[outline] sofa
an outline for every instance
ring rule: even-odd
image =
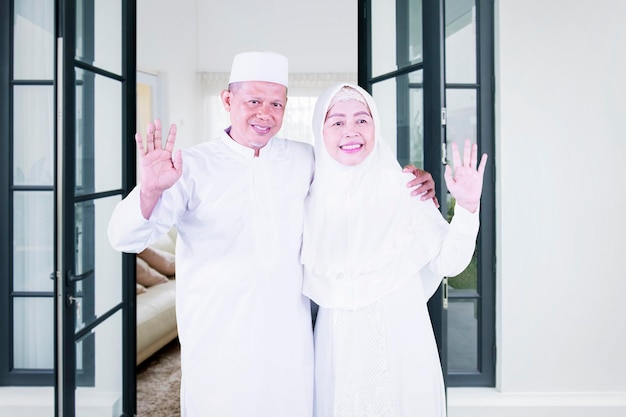
[[[177,337],[177,331],[175,307],[176,290],[175,271],[175,258],[174,253],[176,236],[176,232],[173,228],[169,233],[136,255],[137,280],[136,284],[137,288],[136,302],[137,308],[136,326],[137,344],[136,366],[140,364]]]

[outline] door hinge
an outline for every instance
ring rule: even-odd
[[[496,364],[497,358],[497,348],[495,344],[493,344],[492,347],[492,363],[495,364]]]
[[[444,141],[442,144],[441,142],[441,161],[442,165],[447,165],[447,145]]]
[[[447,111],[446,107],[442,107],[441,110],[441,124],[442,126],[446,126],[447,124]]]
[[[449,278],[445,277],[443,279],[443,300],[442,305],[443,303],[443,309],[446,310],[448,309],[448,279]]]

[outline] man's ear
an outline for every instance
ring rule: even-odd
[[[228,90],[222,90],[220,94],[221,99],[224,109],[228,112],[230,112],[231,106],[231,101],[232,93]]]

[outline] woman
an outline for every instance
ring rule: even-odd
[[[437,288],[443,276],[453,276],[463,271],[471,260],[479,227],[478,214],[486,156],[482,157],[477,170],[477,148],[466,143],[462,164],[457,147],[453,144],[454,171],[447,165],[445,177],[448,188],[457,201],[455,215],[450,224],[444,219],[431,200],[421,201],[408,195],[405,185],[410,174],[401,174],[398,163],[381,136],[377,111],[372,97],[357,85],[341,84],[329,89],[318,99],[313,118],[316,164],[314,181],[307,196],[302,255],[305,272],[303,292],[319,305],[315,331],[315,399],[314,414],[318,417],[416,417],[445,417],[445,392],[438,354],[426,303]]]

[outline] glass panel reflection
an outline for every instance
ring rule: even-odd
[[[13,290],[18,291],[30,291],[53,292],[53,281],[49,278],[54,269],[54,236],[53,232],[54,218],[54,203],[52,191],[14,192],[13,223],[13,258],[14,262],[13,275]]]
[[[13,52],[14,56],[13,68],[14,78],[20,80],[51,80],[54,75],[55,18],[54,0],[14,0],[14,26],[13,30],[14,40]]]
[[[476,83],[476,11],[475,0],[446,0],[445,5],[445,55],[446,63],[445,67],[446,75],[446,81],[449,83]]]
[[[424,148],[423,113],[424,109],[422,79],[423,81],[422,70],[409,74],[410,89],[409,96],[410,149],[409,162],[419,168],[424,168]]]
[[[75,282],[75,296],[78,300],[75,304],[75,310],[76,330],[81,329],[117,305],[122,301],[122,256],[110,246],[107,236],[107,225],[114,207],[120,200],[120,195],[107,198],[75,204],[75,236],[76,248],[75,275],[84,278]]]
[[[121,183],[122,127],[122,87],[120,82],[82,70],[76,69],[77,80],[76,97],[77,102],[76,115],[76,195],[81,195],[121,188]]]
[[[447,89],[446,94],[447,119],[446,136],[448,147],[447,161],[451,161],[452,156],[451,145],[453,141],[459,145],[459,149],[462,153],[465,139],[469,139],[471,143],[476,143],[477,135],[477,94],[475,89]]]
[[[383,137],[395,155],[397,152],[397,96],[396,79],[393,78],[374,84],[372,88],[372,95],[377,104],[381,126],[380,127]]]
[[[372,46],[371,51],[372,76],[376,76],[397,70],[396,55],[396,13],[395,2],[390,2],[386,0],[372,0],[371,3],[371,42]]]
[[[409,28],[408,26],[409,42],[408,59],[410,64],[418,63],[423,61],[423,29],[422,6],[422,0],[409,0]]]
[[[77,384],[75,405],[77,417],[100,415],[118,416],[122,415],[123,388],[122,377],[122,353],[124,349],[122,343],[122,313],[119,311],[95,328],[95,330],[76,342],[76,378]]]
[[[477,312],[478,304],[477,300],[450,299],[448,310],[448,370],[453,372],[456,371],[474,371],[478,370],[478,324]]]
[[[89,2],[76,0],[76,59],[116,74],[121,75],[122,61],[122,0],[96,0]]]
[[[14,185],[53,185],[54,149],[54,125],[55,119],[53,95],[54,91],[53,86],[39,86],[14,86],[14,103],[13,124],[14,130],[13,153],[13,169]]]
[[[52,370],[54,366],[54,316],[51,312],[54,308],[52,296],[48,298],[14,298],[13,308],[14,326],[13,353],[14,351],[13,366],[17,369],[29,369]]]

